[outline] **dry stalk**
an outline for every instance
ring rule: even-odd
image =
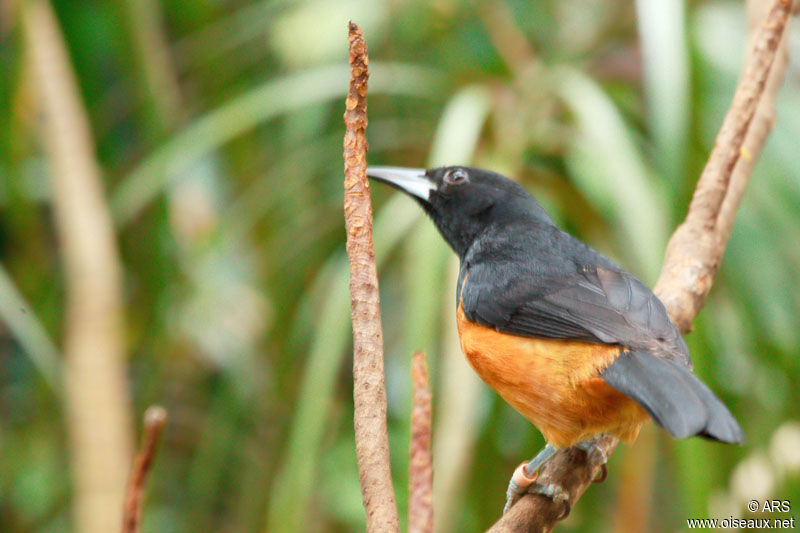
[[[383,343],[379,295],[372,234],[372,211],[366,171],[366,156],[367,144],[365,134],[367,123],[366,102],[368,78],[368,62],[367,47],[360,28],[352,21],[349,25],[349,56],[351,75],[344,119],[346,130],[344,140],[344,207],[350,275],[351,310],[354,346],[353,376],[354,384],[354,422],[357,460],[368,532],[381,533],[399,532],[399,522],[391,475],[386,417],[387,405],[384,374]]]
[[[158,450],[159,441],[168,420],[168,413],[162,406],[154,405],[146,410],[144,416],[143,433],[140,448],[134,461],[127,488],[123,512],[123,520],[122,533],[139,533],[141,526],[143,494],[146,481]]]

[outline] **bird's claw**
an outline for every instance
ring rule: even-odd
[[[525,494],[538,477],[538,473],[540,468],[551,459],[556,452],[556,448],[548,442],[543,449],[532,459],[526,463],[520,464],[513,474],[508,486],[506,503],[504,507],[504,513],[509,510],[514,503],[524,494]]]
[[[597,477],[592,481],[595,483],[600,483],[604,482],[607,477],[608,471],[607,464],[603,463],[605,464],[600,465],[600,472]]]
[[[538,471],[532,476],[528,475],[525,470],[526,463],[522,463],[515,471],[508,486],[506,497],[506,503],[503,511],[504,515],[524,494],[539,494],[549,498],[556,504],[561,504],[565,507],[562,517],[566,517],[569,513],[571,509],[571,505],[569,501],[569,494],[559,485],[553,483],[545,484],[537,483]]]
[[[539,494],[545,496],[551,499],[554,503],[563,505],[563,512],[560,518],[562,519],[569,515],[571,510],[571,506],[568,493],[559,485],[553,483],[545,484],[536,483],[528,489],[528,493]]]
[[[559,485],[553,483],[545,484],[533,482],[527,486],[512,494],[510,486],[507,496],[507,501],[504,509],[504,513],[508,511],[515,502],[523,495],[527,493],[534,494],[538,494],[546,497],[552,500],[555,504],[559,504],[563,506],[563,510],[559,519],[563,519],[570,514],[571,506],[568,493]]]
[[[587,455],[590,465],[596,465],[600,466],[600,472],[594,480],[595,483],[601,483],[606,479],[608,470],[607,469],[607,465],[608,455],[605,449],[597,444],[597,439],[594,439],[586,441],[580,442],[574,446],[584,451]]]
[[[538,477],[538,471],[531,476],[527,475],[525,468],[528,462],[522,462],[515,470],[507,488],[506,501],[503,511],[505,514],[521,496],[525,494]]]

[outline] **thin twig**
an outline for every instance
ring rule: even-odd
[[[411,418],[411,430],[409,476],[409,497],[408,512],[410,533],[431,533],[433,529],[433,460],[431,444],[432,440],[432,397],[430,389],[425,354],[418,351],[413,354],[411,371],[413,388],[413,404]]]
[[[167,411],[161,406],[155,405],[148,408],[144,413],[143,433],[139,450],[135,459],[127,487],[123,513],[123,520],[122,533],[139,533],[141,524],[143,494],[146,481],[156,455],[160,438],[168,419]]]
[[[47,156],[55,230],[63,263],[66,309],[64,318],[63,371],[66,414],[66,431],[69,439],[70,465],[74,487],[74,530],[86,533],[105,533],[119,528],[119,510],[124,498],[124,487],[132,448],[131,421],[128,398],[123,334],[122,271],[109,209],[104,197],[102,172],[97,159],[88,116],[81,101],[80,90],[71,65],[67,47],[52,6],[47,0],[30,0],[18,3],[26,48],[43,116],[42,135]]]
[[[749,133],[757,108],[760,116],[754,124],[769,120],[770,105],[759,107],[762,102],[773,102],[786,66],[785,59],[774,60],[787,24],[792,0],[775,0],[763,24],[758,27],[728,114],[718,135],[708,162],[698,182],[685,222],[676,229],[667,248],[661,275],[654,290],[665,304],[672,320],[683,333],[688,332],[710,289],[727,242],[734,214],[752,166],[739,164],[743,157],[748,164],[756,158],[770,128],[760,125],[758,133]],[[489,531],[496,532],[527,532],[550,531],[564,515],[564,505],[540,495],[529,494],[519,500]],[[569,494],[568,505],[573,505],[599,473],[599,465],[587,465],[587,455],[572,448],[560,452],[545,466],[538,479],[544,483],[557,483]],[[619,441],[606,436],[599,444],[610,456]]]
[[[366,101],[368,74],[367,48],[360,28],[351,22],[349,26],[349,56],[351,75],[344,117],[346,129],[344,140],[344,207],[350,275],[351,309],[354,345],[353,379],[354,383],[354,422],[357,460],[368,532],[399,532],[399,522],[391,475],[386,416],[387,404],[384,375],[383,342],[377,275],[372,234],[372,210],[366,172],[366,156],[367,144],[365,134],[367,124]]]

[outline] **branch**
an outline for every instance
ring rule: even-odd
[[[104,196],[102,171],[98,162],[88,117],[81,101],[79,87],[71,66],[66,44],[51,4],[46,0],[29,0],[18,3],[27,54],[43,114],[42,135],[47,156],[55,230],[62,259],[66,302],[64,322],[64,358],[63,373],[71,472],[74,488],[74,530],[86,533],[105,533],[119,528],[119,514],[131,451],[132,443],[123,336],[122,271],[111,218]]]
[[[716,140],[707,164],[700,177],[685,221],[676,230],[669,242],[661,275],[655,287],[655,292],[665,304],[672,320],[683,333],[689,331],[691,323],[700,310],[711,287],[728,239],[734,215],[752,167],[747,162],[755,159],[761,146],[744,146],[745,139],[764,92],[791,10],[791,0],[775,0],[765,20],[759,28],[748,56],[730,108]],[[786,61],[778,61],[773,79],[782,79]],[[773,83],[766,101],[774,101],[779,84]],[[731,180],[738,163],[743,160],[745,164],[741,166],[735,182]],[[764,140],[768,131],[756,132],[749,139],[763,135]],[[768,112],[762,106],[762,113]]]
[[[570,496],[565,504],[555,502],[551,499],[539,494],[527,494],[518,501],[490,528],[490,532],[513,533],[551,531],[557,522],[566,517],[572,505],[576,502],[589,486],[601,474],[601,466],[597,464],[588,464],[586,453],[575,448],[568,448],[558,452],[545,466],[538,477],[536,482],[559,484]],[[596,444],[610,454],[619,442],[612,437],[604,435]]]
[[[775,102],[778,91],[783,82],[789,58],[787,44],[787,31],[785,31],[780,44],[761,99],[750,127],[745,138],[742,149],[742,156],[737,162],[730,180],[729,189],[721,207],[717,222],[717,231],[723,240],[722,247],[727,243],[739,204],[756,161],[752,154],[760,153],[775,123]],[[767,15],[768,4],[760,0],[748,0],[747,4],[750,38],[754,40],[756,31]],[[793,5],[795,13],[800,4],[796,1]],[[752,41],[748,46],[752,48],[756,44]]]
[[[411,417],[411,431],[409,477],[409,495],[408,514],[410,533],[433,533],[433,459],[431,447],[432,437],[432,400],[424,352],[414,352],[412,360],[413,405]]]
[[[391,475],[386,417],[387,403],[384,377],[383,344],[377,275],[372,235],[372,211],[366,172],[366,154],[367,146],[365,131],[367,123],[366,100],[368,73],[367,47],[360,28],[351,21],[349,29],[351,79],[344,117],[346,129],[344,140],[344,207],[350,275],[351,310],[354,346],[353,376],[354,384],[354,422],[357,460],[368,532],[399,532],[399,522]]]
[[[734,216],[755,160],[771,128],[774,99],[787,65],[785,47],[781,49],[780,59],[775,60],[791,9],[791,0],[775,0],[764,22],[758,27],[731,105],[697,185],[686,219],[676,230],[668,244],[661,275],[654,290],[664,303],[673,322],[685,333],[704,303],[715,276],[730,233]],[[558,483],[570,495],[567,504],[559,504],[544,496],[528,494],[519,500],[489,531],[496,532],[517,532],[550,531],[600,473],[600,465],[588,465],[586,453],[570,448],[559,452],[542,470],[538,480],[544,483]],[[617,446],[618,440],[605,436],[600,444],[609,456]]]
[[[122,533],[138,533],[140,529],[142,513],[142,504],[144,487],[156,455],[161,434],[166,425],[168,418],[167,412],[163,407],[155,405],[148,408],[145,412],[144,416],[143,433],[139,451],[136,456],[128,484],[123,511],[123,522]]]

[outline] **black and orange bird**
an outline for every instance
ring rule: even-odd
[[[596,437],[609,433],[624,442],[633,442],[648,416],[678,439],[696,435],[727,443],[743,443],[745,434],[724,404],[694,374],[686,343],[668,316],[663,304],[644,283],[590,247],[557,227],[540,204],[518,183],[499,174],[479,169],[455,166],[429,170],[388,167],[368,167],[368,176],[397,188],[413,197],[424,209],[460,259],[456,314],[461,349],[472,367],[486,383],[542,432],[547,444],[531,461],[519,466],[509,485],[506,508],[528,489],[553,497],[563,488],[534,484],[539,469],[559,448],[578,446],[590,453],[600,449],[593,444]]]

